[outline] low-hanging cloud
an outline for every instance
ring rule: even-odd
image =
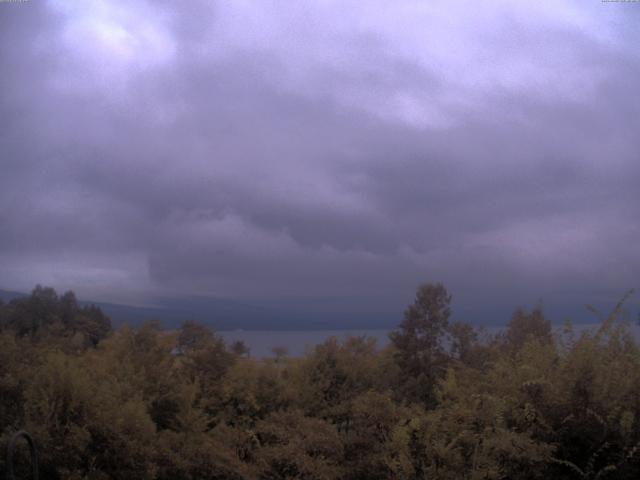
[[[477,307],[565,295],[573,301],[609,299],[634,286],[640,270],[640,219],[639,102],[635,80],[640,72],[634,6],[595,2],[486,2],[472,7],[466,2],[276,2],[104,2],[96,0],[79,4],[57,1],[0,4],[0,113],[2,117],[0,193],[0,287],[24,289],[39,281],[107,300],[167,294],[199,294],[236,297],[342,298],[355,304],[368,296],[391,308],[406,302],[418,282],[443,279],[456,295]]]

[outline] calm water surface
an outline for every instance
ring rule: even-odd
[[[276,347],[286,347],[290,356],[299,356],[303,354],[309,349],[333,336],[343,340],[351,336],[365,336],[375,338],[379,347],[383,347],[389,343],[387,330],[328,330],[306,331],[251,331],[238,330],[234,331],[223,331],[217,332],[229,343],[240,339],[249,347],[251,356],[260,358],[273,356],[272,349]]]
[[[277,347],[286,347],[290,356],[298,356],[302,355],[315,346],[334,336],[343,341],[350,336],[365,336],[375,338],[380,349],[389,343],[388,334],[390,330],[372,330],[326,330],[304,331],[254,331],[248,330],[222,331],[218,332],[228,344],[237,340],[241,340],[249,347],[251,356],[255,358],[263,358],[273,356],[272,348]],[[597,324],[575,324],[574,331],[578,333],[586,329],[597,328]],[[505,327],[485,327],[485,333],[490,334],[495,334]],[[636,338],[640,340],[640,327],[634,324],[632,330]],[[554,330],[562,331],[562,326],[555,325]]]

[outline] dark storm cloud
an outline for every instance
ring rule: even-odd
[[[1,64],[2,172],[0,179],[0,283],[13,288],[44,282],[109,298],[123,297],[125,291],[245,296],[338,297],[357,302],[370,295],[396,306],[407,300],[418,281],[445,280],[458,296],[477,303],[529,301],[563,292],[584,302],[587,294],[604,298],[635,285],[640,267],[638,220],[640,213],[637,74],[640,67],[627,10],[575,3],[511,6],[492,1],[477,15],[456,2],[430,4],[407,2],[393,8],[378,2],[284,8],[268,3],[226,5],[131,2],[70,4],[55,2],[0,5]]]

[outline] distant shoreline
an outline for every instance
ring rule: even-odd
[[[265,358],[273,356],[272,348],[277,347],[285,347],[290,356],[301,356],[308,350],[325,341],[332,336],[342,340],[351,336],[364,336],[375,338],[379,348],[384,348],[389,342],[388,333],[394,329],[337,329],[315,330],[251,330],[240,329],[236,330],[215,330],[228,343],[239,340],[243,341],[249,348],[251,356],[255,358]],[[576,335],[587,329],[599,327],[599,323],[572,323]],[[505,328],[507,325],[482,327],[483,331],[489,334],[494,334]],[[631,329],[637,338],[640,338],[640,327],[634,323],[630,322]],[[559,333],[564,328],[564,324],[552,324],[553,331]]]

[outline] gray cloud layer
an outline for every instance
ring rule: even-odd
[[[406,1],[398,2],[238,2],[57,2],[0,3],[0,113],[2,117],[0,195],[0,287],[28,288],[37,281],[108,299],[136,299],[143,295],[193,293],[244,298],[340,298],[353,305],[367,301],[386,309],[406,303],[418,282],[440,279],[473,308],[545,298],[573,302],[610,300],[637,283],[640,266],[639,73],[636,26],[640,10],[633,5],[592,2],[487,2],[483,3]]]

